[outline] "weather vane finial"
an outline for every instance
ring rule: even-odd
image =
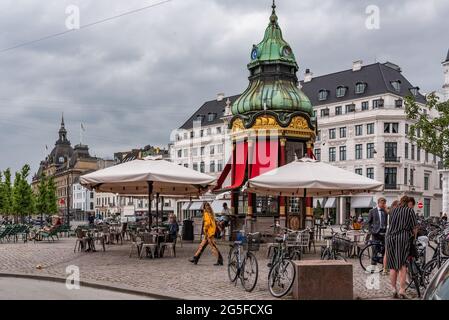
[[[273,0],[273,6],[272,4],[273,13],[275,11],[276,7],[276,5],[275,0]]]

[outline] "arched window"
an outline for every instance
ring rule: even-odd
[[[367,86],[366,83],[362,82],[357,82],[359,83],[356,83],[355,89],[355,93],[358,94],[363,94],[365,91]]]
[[[401,82],[400,80],[395,80],[397,81],[392,81],[391,84],[396,92],[400,92],[401,86],[400,88]]]
[[[328,96],[328,90],[323,90],[325,89],[321,90],[320,89],[318,96],[318,98],[320,101],[327,100]]]
[[[339,97],[343,97],[345,96],[347,91],[347,87],[342,86],[338,86],[340,87],[337,87],[336,92],[336,96]]]

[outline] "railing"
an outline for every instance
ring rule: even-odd
[[[384,187],[385,190],[398,190],[398,187],[400,187],[396,184],[385,184]]]
[[[385,156],[385,162],[400,162],[400,157],[390,156]]]

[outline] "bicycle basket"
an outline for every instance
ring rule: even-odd
[[[244,249],[248,251],[258,251],[260,248],[261,237],[261,233],[256,233],[254,234],[248,234],[246,240],[243,245],[244,245]]]
[[[442,240],[441,247],[441,251],[445,256],[449,256],[449,237],[446,237],[446,238]]]
[[[332,242],[332,249],[338,252],[348,252],[350,249],[352,245],[351,240],[342,236],[335,236]]]

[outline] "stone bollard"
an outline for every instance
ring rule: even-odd
[[[296,271],[295,281],[293,285],[293,298],[296,300],[353,300],[353,268],[352,264],[341,260],[302,260],[300,261],[293,261]]]

